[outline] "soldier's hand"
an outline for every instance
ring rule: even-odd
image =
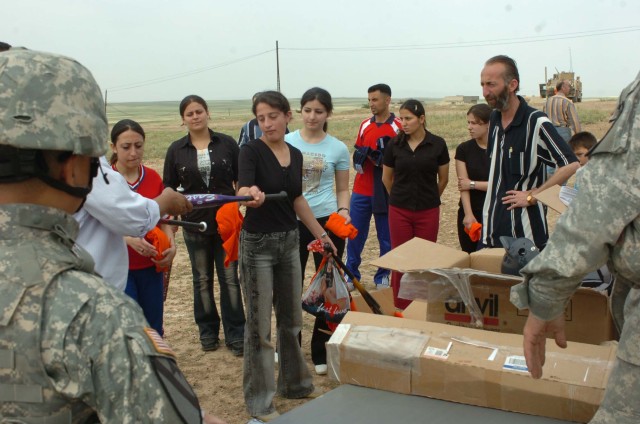
[[[523,331],[523,346],[527,367],[533,378],[537,379],[542,376],[542,368],[545,362],[546,340],[546,334],[551,333],[555,339],[557,345],[562,348],[566,348],[567,344],[566,341],[564,316],[562,315],[551,321],[546,321],[539,319],[529,312],[529,315]]]
[[[189,212],[193,209],[193,205],[181,194],[170,188],[165,188],[161,195],[154,199],[158,204],[160,208],[160,216],[169,215],[183,215]]]

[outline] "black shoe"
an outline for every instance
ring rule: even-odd
[[[244,345],[243,341],[236,341],[238,342],[233,342],[227,346],[233,355],[237,357],[243,356],[244,352]]]
[[[202,342],[202,350],[205,351],[214,351],[218,349],[220,345],[220,344],[219,340],[215,340],[211,341],[207,340]]]

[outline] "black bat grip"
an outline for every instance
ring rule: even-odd
[[[282,192],[271,194],[265,194],[265,201],[272,200],[284,200],[288,198],[288,194],[284,191],[280,191]]]

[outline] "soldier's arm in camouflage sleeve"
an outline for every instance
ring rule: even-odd
[[[96,411],[101,422],[135,423],[201,423],[201,413],[196,396],[177,366],[171,352],[158,335],[154,342],[150,336],[153,330],[145,330],[146,322],[140,308],[121,293],[117,293],[104,283],[90,276],[104,286],[79,309],[71,323],[65,328],[54,328],[46,326],[44,339],[50,346],[50,358],[46,361],[49,374],[59,390],[73,398],[80,398]]]
[[[623,231],[625,227],[637,217],[640,205],[638,169],[629,169],[633,164],[626,162],[627,155],[601,154],[595,156],[583,172],[579,193],[568,209],[560,218],[547,246],[522,272],[526,281],[513,290],[520,307],[528,307],[534,315],[544,320],[551,320],[562,313],[566,303],[577,288],[585,275],[605,263]]]

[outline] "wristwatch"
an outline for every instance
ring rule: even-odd
[[[530,205],[533,203],[534,198],[532,194],[530,192],[526,198],[527,204]]]
[[[474,181],[470,181],[470,188],[471,190],[475,190],[476,188],[476,182]]]

